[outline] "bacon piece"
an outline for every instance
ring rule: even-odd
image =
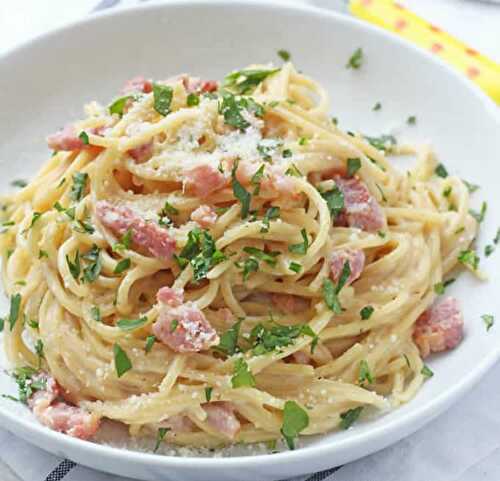
[[[208,165],[201,165],[184,172],[184,181],[186,190],[193,193],[196,196],[200,198],[205,198],[214,192],[223,188],[227,183],[226,177],[213,167]]]
[[[157,295],[158,300],[160,303],[160,308],[158,319],[153,325],[152,331],[158,339],[176,352],[197,352],[209,349],[210,347],[219,343],[219,337],[204,315],[202,311],[192,303],[178,304],[183,301],[176,296],[175,300],[172,300],[172,293],[165,291],[163,287]],[[163,298],[168,301],[165,304]]]
[[[208,228],[213,226],[217,220],[217,215],[214,209],[207,205],[202,205],[191,213],[191,220],[197,222],[200,226],[204,228]]]
[[[417,320],[413,334],[413,338],[419,349],[422,357],[426,357],[432,352],[438,352],[452,349],[458,345],[463,338],[463,316],[457,298],[449,297],[432,306],[423,313]]]
[[[142,76],[137,76],[133,78],[128,80],[127,80],[121,91],[121,93],[141,92],[146,93],[150,93],[152,90],[153,84],[151,80],[147,80]]]
[[[207,414],[207,423],[218,432],[226,436],[231,439],[234,439],[241,427],[240,423],[234,412],[234,407],[230,402],[218,401],[217,402],[207,403],[203,404],[203,408]]]
[[[172,288],[167,286],[163,286],[165,287],[160,288],[157,294],[158,301],[171,307],[177,307],[181,305],[183,301],[183,290],[178,288]]]
[[[193,432],[195,429],[195,424],[186,416],[182,414],[178,414],[170,417],[160,423],[160,427],[164,427],[169,428],[175,433],[180,433]]]
[[[70,125],[66,125],[63,129],[55,133],[48,136],[46,140],[49,148],[55,151],[66,151],[79,150],[85,147],[83,140],[78,137],[75,130],[74,126]]]
[[[213,92],[217,90],[219,86],[217,81],[211,80],[207,80],[209,81],[202,81],[200,89],[203,92]]]
[[[96,433],[100,425],[100,418],[79,407],[70,405],[65,402],[56,400],[61,394],[62,391],[56,380],[46,374],[41,374],[32,380],[39,381],[45,380],[46,385],[46,389],[37,391],[29,398],[28,403],[39,422],[53,430],[60,432],[82,439],[88,439]]]
[[[342,272],[345,263],[348,262],[351,272],[346,282],[347,286],[359,278],[363,270],[365,262],[365,255],[363,250],[347,248],[348,249],[336,249],[331,253],[330,260],[330,265],[331,275],[334,281],[338,282]]]
[[[384,227],[385,223],[384,215],[380,206],[371,194],[365,184],[356,178],[347,179],[339,177],[335,177],[335,183],[344,195],[344,201],[345,207],[343,213],[347,224],[352,227],[356,227],[366,231],[375,231]],[[335,225],[341,225],[343,217],[342,214]]]
[[[99,201],[96,206],[96,215],[103,225],[109,228],[117,235],[122,236],[130,229],[132,234],[132,239],[133,243],[146,249],[149,253],[155,257],[165,259],[170,259],[174,252],[176,244],[175,240],[171,238],[166,230],[157,225],[152,222],[147,222],[136,214],[129,208],[125,206],[114,205],[107,201]]]
[[[301,297],[289,294],[283,294],[273,293],[271,296],[272,303],[281,311],[287,313],[295,313],[302,312],[310,308],[310,303],[305,299]]]
[[[139,146],[129,150],[127,152],[135,161],[136,164],[140,164],[148,161],[151,157],[153,153],[153,141],[140,145]]]

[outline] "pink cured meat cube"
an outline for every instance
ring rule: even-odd
[[[363,250],[357,249],[349,249],[337,249],[332,252],[330,258],[330,264],[331,276],[334,281],[338,282],[342,273],[345,262],[348,262],[351,272],[346,282],[347,286],[359,278],[364,268],[365,260],[365,255]]]
[[[107,201],[99,201],[96,206],[96,214],[102,224],[114,232],[117,236],[123,236],[130,228],[133,243],[145,249],[153,256],[158,258],[170,260],[175,250],[176,242],[170,236],[166,230],[152,222],[147,222],[126,206],[114,205]]]
[[[338,224],[342,224],[344,220],[350,227],[354,227],[371,232],[376,231],[384,227],[385,223],[384,215],[380,206],[376,200],[371,194],[365,184],[357,178],[353,178],[347,179],[339,177],[335,177],[335,182],[339,189],[344,194],[344,210],[338,220]]]
[[[463,316],[457,298],[449,297],[432,306],[423,313],[417,320],[413,334],[413,338],[419,349],[422,357],[427,357],[430,353],[443,351],[455,348],[460,343],[463,338]]]
[[[182,303],[182,298],[173,289],[164,287],[158,292],[157,297],[160,303],[160,309],[157,321],[153,325],[153,332],[158,339],[165,344],[175,352],[199,352],[207,349],[219,343],[219,338],[215,330],[208,321],[202,311],[192,303]]]

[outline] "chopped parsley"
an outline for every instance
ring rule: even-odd
[[[265,262],[270,265],[274,267],[277,263],[276,257],[281,254],[279,251],[273,251],[267,252],[263,250],[253,247],[243,247],[243,251],[248,254],[255,257],[260,260]]]
[[[262,233],[266,233],[269,231],[270,223],[271,220],[275,220],[279,218],[280,216],[280,207],[278,207],[272,206],[267,209],[265,213],[264,217],[262,221],[262,226],[260,232]]]
[[[481,223],[484,219],[486,214],[487,208],[487,203],[483,201],[479,212],[476,211],[472,209],[469,210],[470,215],[474,217],[475,220],[479,223]]]
[[[159,448],[162,441],[164,440],[165,436],[170,429],[171,428],[159,428],[157,434],[155,448],[154,446],[153,452],[157,452],[157,451]]]
[[[213,390],[213,387],[205,387],[204,392],[205,390],[205,394],[206,402],[210,402]]]
[[[102,268],[102,264],[100,256],[100,249],[95,243],[89,251],[82,256],[82,257],[87,263],[83,270],[83,276],[82,280],[85,282],[91,283],[95,281],[98,277],[100,273]]]
[[[73,184],[71,188],[70,194],[70,198],[75,201],[79,201],[82,199],[86,186],[88,179],[88,173],[76,172],[73,176]]]
[[[302,269],[302,265],[299,263],[292,261],[289,265],[289,269],[296,273],[299,273]]]
[[[413,115],[408,117],[406,122],[407,122],[408,125],[415,125],[417,121],[417,120],[416,116]]]
[[[121,319],[117,321],[117,325],[121,330],[126,331],[131,331],[141,327],[145,325],[148,320],[147,316],[143,316],[137,319]]]
[[[27,323],[32,329],[39,329],[39,322],[30,319]]]
[[[481,317],[486,327],[486,330],[489,331],[494,324],[494,316],[490,314],[483,314]]]
[[[494,252],[495,248],[495,246],[489,244],[485,246],[484,253],[485,256],[488,257]]]
[[[444,294],[445,290],[445,288],[443,282],[439,282],[439,283],[434,284],[434,292],[439,295],[440,295]]]
[[[251,195],[242,185],[236,178],[236,173],[238,166],[238,162],[235,162],[234,166],[232,170],[232,184],[233,194],[236,199],[238,199],[241,204],[241,218],[243,219],[247,217],[250,209]]]
[[[179,324],[179,321],[177,319],[173,319],[170,324],[169,331],[171,333],[175,332]]]
[[[129,228],[121,238],[119,242],[115,243],[112,248],[113,251],[118,252],[122,251],[127,250],[130,248],[132,240],[133,234],[132,229]]]
[[[290,326],[282,325],[272,321],[266,325],[259,323],[251,331],[249,340],[253,355],[261,355],[292,345],[299,336],[305,335],[311,337],[316,346],[319,338],[307,324],[302,324]]]
[[[371,145],[378,150],[389,152],[393,146],[397,144],[396,138],[391,135],[380,135],[379,137],[365,136],[364,137],[368,142]]]
[[[282,157],[284,158],[288,158],[292,157],[293,154],[291,150],[289,149],[284,149],[282,152]]]
[[[444,197],[448,197],[450,196],[452,192],[452,188],[451,186],[447,186],[443,191],[442,193]]]
[[[387,202],[387,198],[386,198],[383,190],[379,185],[378,183],[375,183],[375,185],[377,188],[378,189],[383,201],[386,202]]]
[[[31,223],[30,224],[29,229],[31,229],[40,218],[43,214],[43,213],[38,212],[34,212],[32,215]]]
[[[363,52],[362,48],[357,48],[351,56],[348,61],[346,65],[347,70],[348,69],[358,69],[362,66],[363,58]]]
[[[279,71],[279,67],[274,69],[246,69],[232,72],[225,77],[223,86],[237,94],[242,95],[249,94],[262,82],[269,76]]]
[[[134,100],[134,96],[130,95],[126,95],[128,96],[124,96],[117,99],[111,104],[108,107],[110,114],[117,114],[121,117],[123,115],[124,111],[126,105],[129,100]]]
[[[280,58],[284,61],[287,62],[289,61],[291,57],[290,53],[286,50],[282,49],[279,49],[277,53]]]
[[[443,178],[449,177],[448,176],[448,172],[444,165],[441,163],[439,163],[435,169],[435,174],[440,177]]]
[[[374,311],[374,309],[371,305],[367,305],[360,310],[360,316],[362,320],[367,320],[370,318]]]
[[[243,280],[246,281],[251,273],[253,272],[257,272],[259,268],[259,263],[257,259],[253,257],[248,257],[250,258],[245,259],[243,263],[243,270],[242,274],[243,276]],[[241,263],[237,263],[237,267],[241,267]]]
[[[341,213],[344,208],[344,196],[341,190],[336,186],[332,190],[322,193],[321,195],[326,202],[331,216],[333,221]]]
[[[173,96],[173,91],[172,87],[165,85],[154,83],[153,86],[153,102],[154,110],[160,114],[164,116],[168,115],[171,111],[170,109]]]
[[[198,95],[194,93],[190,93],[187,97],[187,106],[191,107],[194,106],[198,106],[200,102],[200,99]]]
[[[149,335],[151,336],[147,336],[146,341],[145,348],[145,352],[148,353],[150,352],[156,340],[156,337],[153,335]]]
[[[308,139],[305,137],[300,137],[298,140],[298,144],[302,146],[304,146],[308,144]]]
[[[429,378],[433,376],[434,374],[433,372],[428,366],[424,364],[424,365],[421,370],[421,374],[426,378]]]
[[[75,280],[78,280],[81,271],[80,254],[78,249],[72,262],[67,254],[66,257],[66,261],[69,269],[72,276]]]
[[[245,98],[242,97],[238,99],[232,94],[230,92],[224,91],[222,95],[222,101],[219,107],[219,112],[223,115],[225,123],[238,129],[241,131],[245,131],[251,124],[243,117],[242,112],[245,109],[252,113],[258,117],[262,117],[264,113],[264,108],[259,104],[249,97]]]
[[[345,284],[351,273],[349,262],[346,261],[343,266],[343,268],[338,282],[336,286],[334,284],[330,279],[325,279],[323,282],[323,296],[326,304],[331,310],[337,314],[339,314],[343,311],[339,300],[338,295]]]
[[[360,363],[359,373],[358,380],[359,384],[362,385],[366,382],[373,385],[374,379],[372,375],[367,361],[363,359]]]
[[[179,214],[179,210],[173,206],[167,201],[165,201],[164,206],[158,213],[159,218],[160,217],[164,217],[168,216],[177,215]]]
[[[28,366],[16,368],[13,373],[13,375],[18,387],[18,400],[23,403],[27,403],[29,398],[37,391],[46,389],[46,381],[44,378],[36,379],[34,378],[39,374],[38,370]]]
[[[467,188],[469,193],[473,193],[479,189],[480,187],[479,185],[471,183],[463,179],[462,180],[462,181],[465,185]]]
[[[360,415],[363,410],[363,406],[359,406],[359,407],[351,409],[347,411],[340,414],[341,421],[340,422],[339,427],[344,430],[346,430],[358,419]]]
[[[358,158],[348,158],[347,161],[347,176],[349,177],[353,177],[357,171],[361,168],[361,160]]]
[[[116,373],[119,378],[132,368],[132,364],[126,352],[122,349],[118,343],[115,343],[113,347],[114,359]]]
[[[265,165],[263,163],[259,168],[253,175],[251,178],[250,182],[254,187],[253,195],[258,195],[260,191],[260,184],[264,174]]]
[[[474,251],[469,249],[470,250],[464,250],[459,253],[458,257],[458,261],[464,265],[469,267],[474,271],[476,271],[478,267],[480,259]]]
[[[71,220],[75,220],[75,207],[67,208],[65,208],[57,201],[53,206],[58,212],[63,213]]]
[[[500,241],[500,228],[498,228],[495,237],[493,241],[496,246]]]
[[[237,358],[234,364],[234,368],[233,375],[231,379],[231,384],[233,388],[244,387],[255,387],[256,384],[255,379],[246,362],[243,358]]]
[[[88,145],[89,143],[89,138],[87,132],[83,131],[81,131],[78,137],[79,137],[80,141],[81,139],[84,145]]]
[[[193,273],[194,281],[197,282],[205,278],[209,270],[217,264],[226,259],[225,255],[215,247],[215,241],[208,231],[196,227],[188,233],[188,240],[180,254],[176,259],[181,268],[190,263],[193,269]]]
[[[298,244],[293,244],[288,246],[288,250],[293,253],[298,254],[304,255],[306,254],[309,247],[309,242],[307,233],[305,229],[301,229],[301,235],[303,239],[303,242]]]
[[[42,340],[40,339],[38,339],[35,344],[35,351],[37,355],[38,359],[38,365],[39,369],[41,367],[41,363],[44,356],[44,345]]]
[[[220,336],[220,341],[216,349],[226,354],[231,356],[237,351],[238,347],[237,343],[239,334],[240,327],[243,319],[239,319],[235,324]]]
[[[28,182],[26,180],[22,179],[15,179],[9,184],[14,187],[23,188],[27,186],[28,184]]]
[[[116,274],[120,274],[124,272],[126,270],[130,268],[131,262],[130,258],[126,258],[121,260],[117,263],[117,264],[113,272]]]
[[[102,323],[102,319],[100,309],[98,306],[93,306],[90,311],[91,316],[93,320],[97,322]]]
[[[10,307],[8,319],[10,331],[12,331],[18,319],[20,310],[21,301],[22,299],[21,294],[18,293],[10,296]]]
[[[291,400],[285,402],[283,413],[283,418],[281,430],[281,433],[289,449],[292,450],[295,448],[295,440],[302,431],[308,427],[309,423],[309,417],[307,413],[297,402]]]
[[[378,102],[373,106],[372,111],[377,111],[381,110],[382,106],[383,105],[379,102]]]
[[[285,171],[285,175],[287,175],[297,177],[302,177],[302,174],[298,168],[294,163],[291,163],[287,170]]]

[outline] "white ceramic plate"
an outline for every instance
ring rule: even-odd
[[[276,50],[286,47],[298,67],[327,86],[332,96],[334,114],[342,127],[375,135],[399,127],[400,140],[430,141],[449,170],[483,186],[476,197],[488,200],[490,208],[478,243],[481,248],[493,238],[496,230],[495,209],[500,203],[498,155],[500,151],[500,122],[496,107],[471,84],[431,56],[382,31],[346,17],[306,7],[229,0],[188,3],[180,1],[94,16],[39,38],[0,58],[0,188],[5,191],[11,179],[32,176],[49,154],[43,137],[81,114],[81,106],[90,99],[108,102],[127,78],[139,74],[161,79],[182,71],[208,78],[220,78],[231,69],[255,62],[278,61]],[[44,449],[98,469],[147,480],[202,480],[235,481],[280,479],[335,466],[379,450],[418,429],[459,399],[500,357],[500,324],[487,333],[479,317],[483,313],[498,313],[498,287],[500,252],[482,262],[492,281],[482,285],[466,274],[449,289],[462,301],[466,320],[466,338],[457,350],[430,361],[435,374],[412,402],[395,411],[346,431],[305,440],[300,449],[280,454],[222,458],[162,456],[118,449],[82,441],[55,433],[33,422],[24,407],[0,399],[0,424]],[[345,70],[346,59],[361,45],[366,56],[360,71]],[[0,392],[16,392],[8,376],[0,373]],[[417,127],[405,127],[408,115],[417,115]],[[382,111],[372,112],[371,108],[379,100],[383,105]]]

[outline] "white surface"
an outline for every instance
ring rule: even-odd
[[[497,204],[494,179],[488,179],[495,168],[494,157],[500,149],[489,115],[460,82],[426,60],[410,62],[415,54],[395,46],[380,47],[386,40],[358,32],[345,39],[342,29],[314,30],[317,39],[338,39],[326,50],[322,44],[304,51],[296,43],[302,36],[313,45],[316,39],[305,23],[294,30],[296,38],[282,36],[263,45],[263,40],[253,38],[249,51],[272,58],[275,47],[288,46],[303,69],[323,80],[331,80],[334,103],[343,125],[375,132],[388,129],[415,112],[419,119],[419,130],[411,130],[415,138],[433,138],[441,158],[453,169],[482,184],[485,192],[490,193],[490,205]],[[70,116],[77,115],[84,100],[94,96],[97,91],[102,100],[118,87],[117,80],[142,70],[153,75],[165,74],[165,64],[159,65],[154,54],[157,41],[153,30],[145,29],[146,44],[150,50],[143,50],[142,55],[133,55],[135,45],[125,48],[129,58],[120,60],[122,53],[108,55],[96,35],[84,42],[64,41],[56,59],[46,60],[43,43],[38,45],[39,54],[25,52],[25,57],[12,64],[14,71],[5,72],[0,62],[0,96],[4,108],[0,115],[3,136],[9,140],[0,147],[0,159],[5,161],[13,149],[23,151],[24,171],[9,168],[9,178],[28,173],[38,161],[44,134]],[[434,470],[432,481],[471,480],[483,472],[494,468],[492,452],[499,447],[498,421],[489,417],[499,403],[492,392],[492,381],[464,403],[429,427],[396,446],[339,471],[333,478],[348,481],[400,480],[403,471],[407,480],[422,481],[423,473],[419,466]],[[436,360],[433,366],[437,374],[427,385],[420,398],[398,412],[370,424],[331,438],[336,451],[317,459],[307,458],[308,449],[287,454],[282,461],[277,455],[250,462],[254,468],[266,470],[261,475],[240,463],[238,472],[228,470],[218,473],[204,469],[198,472],[204,480],[212,479],[211,473],[219,479],[262,479],[275,473],[277,477],[283,477],[287,468],[294,474],[332,465],[349,458],[345,446],[350,442],[360,443],[354,448],[347,447],[351,457],[383,445],[398,436],[388,428],[391,420],[398,419],[411,430],[442,406],[432,406],[417,422],[410,416],[428,402],[434,402],[440,392],[463,381],[499,340],[499,325],[486,336],[475,305],[494,313],[499,311],[492,304],[494,284],[479,291],[468,277],[453,290],[467,292],[469,329],[466,343],[451,355]],[[228,52],[216,71],[207,69],[208,56],[203,60],[181,52],[166,62],[169,69],[186,70],[185,60],[192,71],[216,75],[255,58],[241,58],[243,50],[240,45],[239,52]],[[82,449],[80,444],[37,428],[25,431],[25,435],[51,449],[74,451],[81,462],[98,461],[99,454]],[[355,75],[342,69],[346,57],[357,43],[366,44],[367,62],[362,71]],[[146,464],[151,468],[145,475],[159,479],[186,479],[185,472],[181,478],[172,465],[161,466],[167,459],[152,456]],[[18,104],[20,99],[9,92],[9,75],[17,79],[16,88],[26,92],[22,101],[38,114],[31,124]],[[138,465],[124,464],[134,459],[129,453],[118,465],[115,454],[103,467],[133,474]],[[30,92],[28,81],[16,76],[15,66],[37,71],[37,92]],[[103,78],[94,78],[92,69],[76,68],[92,60],[90,53],[98,47],[102,57],[93,62]],[[81,79],[63,85],[57,78],[59,65],[66,65],[65,76]],[[375,97],[384,103],[382,116],[374,116],[369,111]],[[484,239],[490,239],[496,226],[491,211]],[[377,428],[381,431],[380,439],[360,448]],[[387,73],[395,70],[391,59],[397,59],[397,78],[387,79]],[[71,45],[78,53],[78,66],[69,59]],[[469,160],[479,156],[483,164],[478,172]],[[335,59],[328,66],[318,66],[317,58]],[[5,162],[0,168],[4,184],[7,180]],[[328,447],[328,440],[321,440],[317,451]],[[488,262],[491,271],[498,262],[493,256]],[[240,34],[245,35],[244,27],[251,17],[247,15]],[[484,457],[486,464],[470,467]],[[258,23],[264,31],[269,19]],[[90,479],[88,473],[74,481]],[[215,49],[222,48],[225,44],[215,42]],[[316,58],[310,58],[309,51],[316,51]],[[81,78],[83,70],[92,78]],[[17,114],[29,122],[22,124]],[[52,86],[58,85],[57,98]],[[436,445],[436,432],[441,442]],[[388,53],[381,58],[380,51]]]
[[[250,8],[232,1],[221,10],[207,7],[187,8],[157,7],[125,12],[113,18],[109,15],[44,38],[0,60],[0,115],[4,140],[0,146],[0,175],[4,187],[10,178],[27,176],[47,153],[42,137],[68,119],[77,116],[84,101],[96,97],[104,101],[112,96],[125,78],[137,73],[161,78],[182,70],[217,78],[238,65],[275,59],[276,48],[288,48],[301,68],[329,87],[342,126],[376,134],[402,124],[409,114],[418,115],[418,127],[404,129],[402,139],[433,139],[438,155],[452,171],[483,185],[482,193],[492,206],[500,204],[500,192],[491,173],[496,171],[500,140],[497,135],[499,125],[496,107],[473,87],[429,56],[379,31],[342,17],[254,4]],[[496,313],[495,285],[500,275],[498,256],[493,256],[486,266],[493,283],[481,287],[468,275],[452,286],[452,292],[463,299],[465,315],[468,320],[466,339],[459,349],[430,363],[437,374],[424,387],[416,399],[398,410],[348,431],[308,440],[302,449],[277,455],[226,459],[177,458],[126,452],[79,441],[47,430],[12,412],[12,404],[2,399],[0,413],[3,425],[43,448],[97,468],[146,479],[263,480],[281,478],[346,462],[382,448],[417,429],[456,401],[500,355],[500,330],[497,326],[487,334],[479,317],[485,310]],[[366,60],[361,70],[356,72],[344,69],[346,59],[360,45],[364,47]],[[492,238],[496,227],[493,216],[488,216],[480,243]],[[0,391],[12,388],[12,381],[3,374],[0,378]],[[377,114],[370,110],[375,100],[380,100],[385,107]],[[481,170],[469,161],[479,155],[482,163]],[[8,161],[13,152],[18,153],[15,165]],[[31,88],[33,78],[37,78],[36,89]],[[36,116],[26,115],[26,111],[37,112]]]

